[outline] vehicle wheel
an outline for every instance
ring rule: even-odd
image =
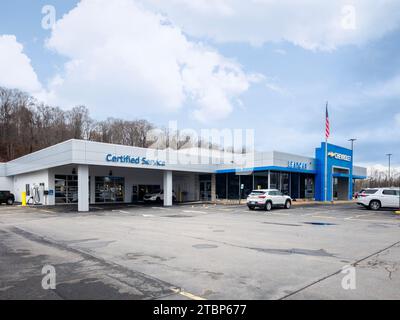
[[[7,205],[13,205],[14,202],[13,199],[8,199],[7,201]]]
[[[272,207],[272,204],[269,200],[267,203],[266,201],[265,207],[265,211],[271,211]]]
[[[256,207],[250,206],[248,206],[249,210],[254,210],[255,208]]]
[[[287,200],[284,206],[285,209],[290,209],[291,207],[291,201],[289,200]]]
[[[379,201],[375,200],[371,201],[369,205],[370,209],[377,211],[378,210],[381,208],[381,203]]]

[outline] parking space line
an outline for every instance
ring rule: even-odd
[[[189,210],[183,210],[184,213],[197,213],[206,214],[208,213],[203,211]]]
[[[365,214],[353,216],[345,218],[343,219],[346,220],[353,220],[357,218],[358,218],[365,216],[372,216],[376,214],[377,213],[368,213],[370,214]],[[359,220],[361,219],[357,219]]]
[[[131,212],[120,210],[112,210],[112,212],[118,212],[126,214],[129,214]]]
[[[311,216],[314,218],[319,218],[334,219],[338,219],[340,218],[329,216],[324,216],[316,215]]]
[[[56,213],[54,211],[46,210],[44,209],[40,209],[40,211],[48,213]]]
[[[195,295],[184,291],[185,290],[176,289],[172,289],[172,291],[183,296],[193,300],[206,300],[206,299]]]

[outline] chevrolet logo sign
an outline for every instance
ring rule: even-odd
[[[329,157],[334,158],[338,160],[342,160],[345,161],[350,162],[352,161],[352,157],[349,155],[347,155],[335,152],[329,152],[328,155]]]

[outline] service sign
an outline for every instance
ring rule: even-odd
[[[106,157],[106,161],[109,162],[123,163],[132,164],[139,164],[149,166],[164,166],[166,165],[165,161],[149,159],[145,158],[147,157],[142,157],[138,156],[136,157],[128,155],[124,155],[120,156],[119,155],[107,154]]]
[[[302,170],[307,170],[307,164],[308,163],[304,162],[288,161],[288,168],[290,168]]]

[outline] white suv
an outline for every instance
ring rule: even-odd
[[[254,210],[256,207],[261,208],[269,212],[273,207],[281,206],[287,209],[291,209],[291,198],[288,196],[282,194],[279,190],[273,189],[261,189],[259,190],[253,190],[247,198],[247,205],[250,210]]]
[[[359,194],[357,200],[357,204],[361,205],[367,208],[374,210],[378,210],[383,207],[384,208],[400,208],[400,188],[372,188],[363,190],[363,192]]]

